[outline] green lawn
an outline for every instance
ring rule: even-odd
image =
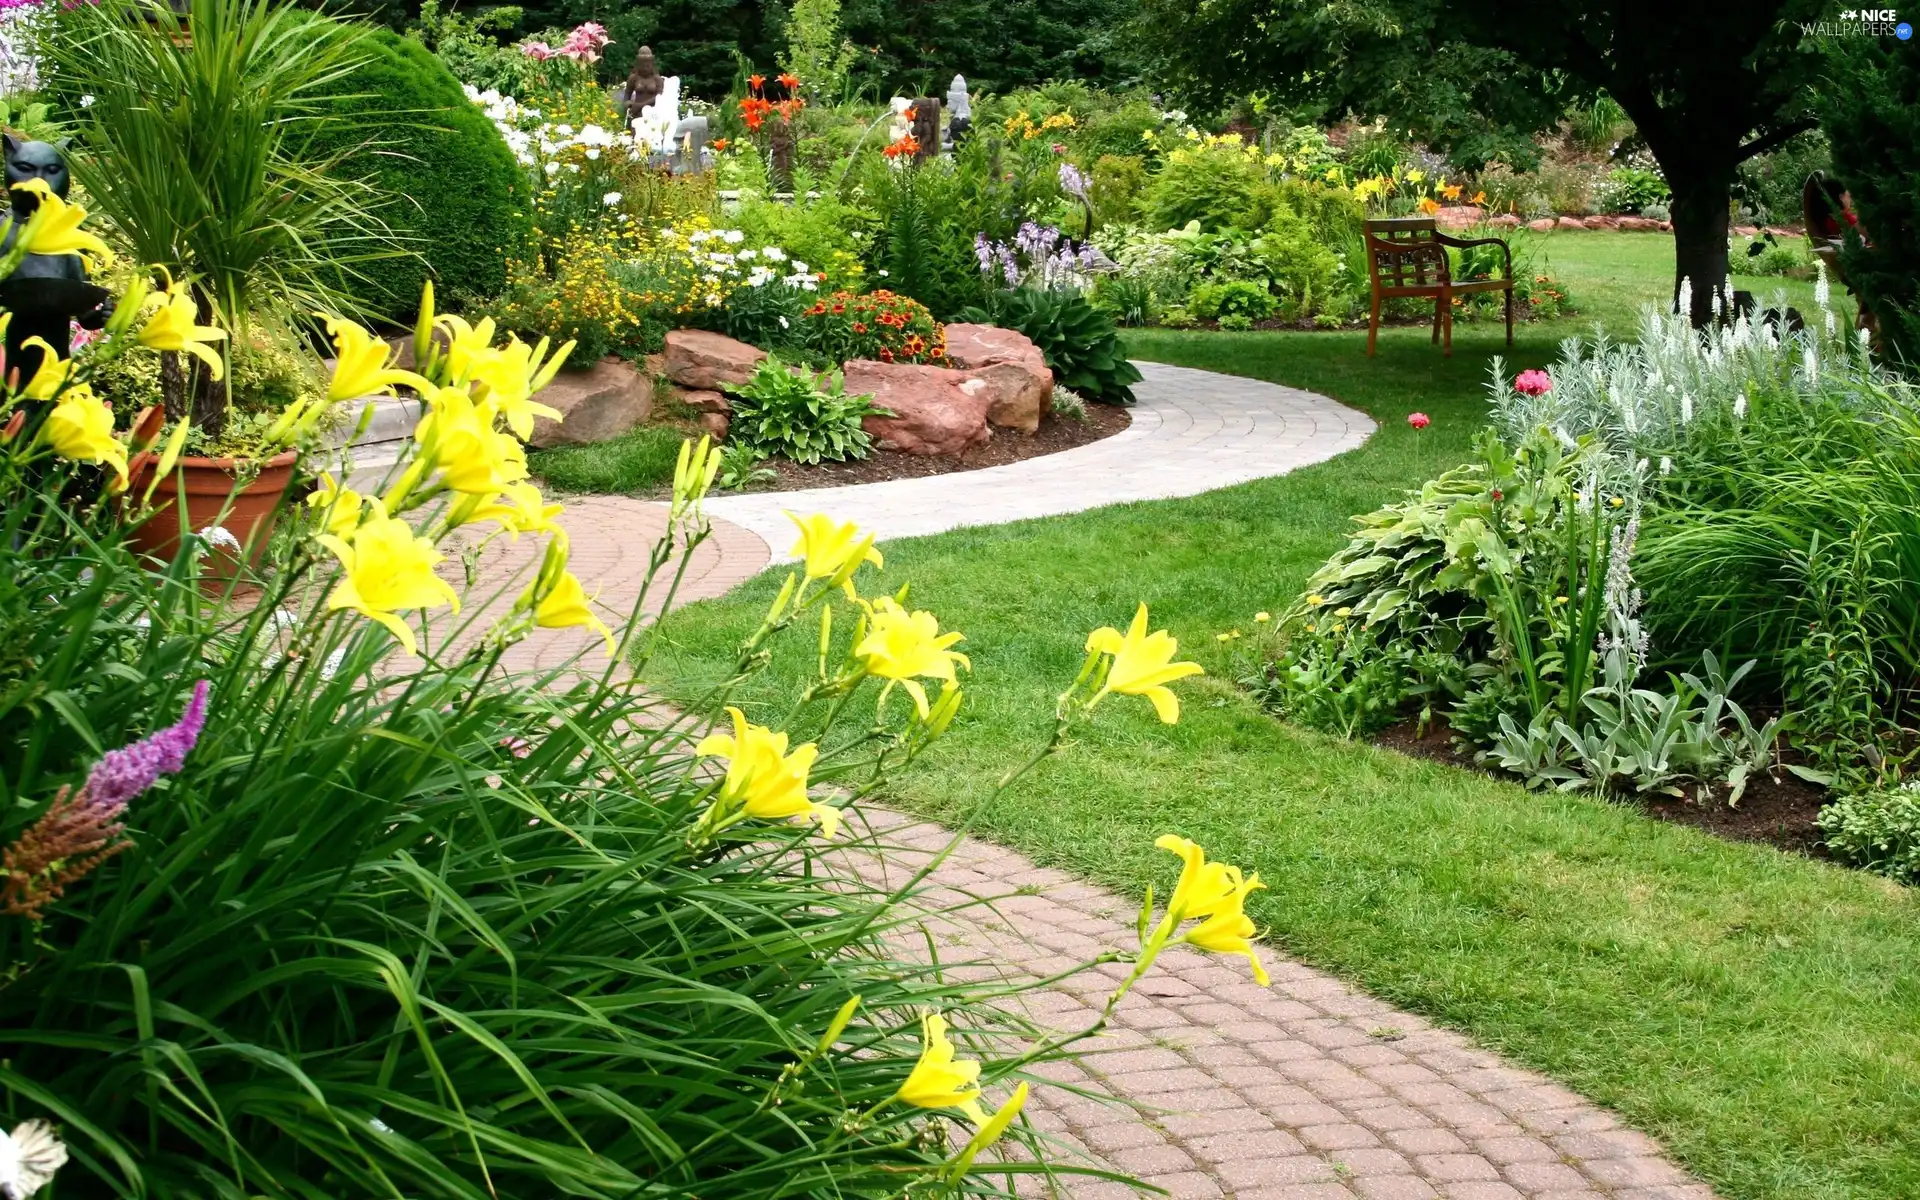
[[[893,803],[956,823],[1131,894],[1170,878],[1171,857],[1150,848],[1156,834],[1179,831],[1271,883],[1249,906],[1275,946],[1476,1037],[1623,1112],[1731,1199],[1920,1196],[1920,917],[1910,893],[1872,877],[1658,823],[1595,798],[1539,795],[1471,773],[1293,729],[1268,718],[1223,678],[1233,670],[1214,633],[1285,605],[1307,573],[1340,541],[1347,519],[1458,460],[1481,416],[1487,357],[1501,348],[1493,326],[1461,325],[1450,362],[1428,346],[1424,329],[1388,330],[1375,360],[1364,358],[1364,334],[1129,334],[1135,356],[1273,380],[1328,393],[1371,413],[1382,427],[1367,447],[1298,473],[1195,497],[888,544],[885,578],[965,634],[974,665],[970,704],[945,744],[898,782]],[[1141,701],[1109,700],[1097,724],[998,805],[979,811],[993,780],[1034,746],[1093,626],[1124,623],[1142,598],[1214,676],[1183,684],[1185,716],[1173,729],[1152,722]],[[1630,331],[1634,298],[1664,292],[1670,243],[1649,235],[1559,234],[1547,241],[1555,272],[1616,332]],[[653,673],[674,691],[698,688],[767,607],[778,573],[670,619]],[[806,646],[788,645],[751,699],[763,719],[811,666]],[[1586,320],[1524,328],[1508,369],[1547,363],[1557,342]],[[1418,433],[1404,419],[1417,409],[1434,419]]]

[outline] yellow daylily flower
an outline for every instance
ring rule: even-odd
[[[984,1125],[987,1118],[979,1103],[980,1090],[977,1084],[981,1064],[972,1060],[955,1060],[955,1048],[947,1035],[947,1021],[937,1013],[923,1017],[923,1049],[919,1059],[897,1094],[898,1098],[914,1106],[928,1109],[959,1108],[977,1124]]]
[[[325,510],[325,533],[344,538],[350,535],[359,525],[364,505],[363,497],[354,490],[339,486],[330,474],[322,472],[319,486],[306,499],[307,506]]]
[[[546,628],[568,628],[585,626],[600,634],[604,639],[609,657],[615,652],[615,642],[610,629],[593,611],[580,579],[568,569],[562,573],[557,584],[534,607],[534,624]]]
[[[191,428],[191,419],[183,418],[176,425],[164,447],[157,464],[154,476],[156,482],[170,474],[180,457]]]
[[[807,793],[809,772],[819,750],[814,743],[806,743],[788,750],[788,734],[749,723],[738,708],[729,706],[727,710],[735,732],[710,734],[695,747],[696,756],[727,758],[727,771],[715,801],[716,805],[739,805],[747,815],[766,820],[812,819],[820,822],[822,835],[832,838],[837,830],[841,814],[836,807],[811,801]]]
[[[1183,859],[1183,869],[1167,907],[1168,918],[1176,924],[1181,921],[1209,916],[1230,899],[1236,872],[1227,864],[1207,861],[1203,849],[1191,840],[1168,833],[1155,841],[1156,847],[1175,853]]]
[[[411,628],[397,613],[449,604],[457,614],[460,607],[459,597],[449,583],[435,575],[434,568],[444,557],[429,539],[418,536],[404,520],[387,516],[383,502],[372,498],[367,519],[347,537],[324,533],[317,540],[338,558],[345,573],[326,599],[327,610],[350,609],[387,627],[409,655],[416,653],[416,641]]]
[[[979,1154],[1000,1139],[1022,1110],[1029,1094],[1029,1083],[1023,1082],[1017,1086],[1009,1100],[981,1126],[956,1158],[948,1177],[956,1179],[965,1174]]]
[[[111,409],[83,384],[69,387],[43,422],[43,435],[58,455],[71,461],[100,463],[113,467],[119,485],[124,487],[127,479],[128,464],[126,448],[114,435],[114,419]]]
[[[523,481],[507,485],[500,499],[512,508],[513,514],[502,522],[514,533],[560,533],[564,532],[553,519],[565,510],[563,505],[546,503],[537,485]]]
[[[1187,932],[1182,940],[1201,949],[1215,953],[1245,956],[1250,963],[1255,981],[1264,987],[1270,984],[1270,978],[1250,940],[1257,930],[1254,923],[1243,911],[1244,900],[1253,890],[1266,888],[1256,873],[1243,879],[1237,867],[1224,868],[1232,887],[1224,899],[1218,902],[1202,923]]]
[[[840,524],[824,513],[815,513],[805,518],[786,512],[799,530],[799,536],[788,552],[803,557],[805,574],[810,579],[824,579],[843,587],[849,599],[856,598],[851,576],[860,564],[869,562],[877,568],[883,568],[883,556],[873,545],[874,535],[868,534],[863,537],[858,525],[852,522]]]
[[[12,185],[13,189],[32,193],[38,197],[35,211],[25,226],[22,234],[27,253],[47,255],[77,254],[83,259],[90,273],[113,261],[114,256],[102,238],[79,228],[88,215],[87,210],[70,204],[54,193],[44,180],[34,179]]]
[[[152,311],[140,328],[135,338],[144,346],[160,352],[182,352],[192,355],[206,364],[214,381],[223,378],[224,366],[221,356],[207,344],[227,339],[227,332],[215,326],[197,324],[197,307],[184,282],[170,283],[165,292],[152,298]]]
[[[442,474],[448,488],[470,495],[494,496],[528,476],[524,447],[513,437],[493,427],[494,408],[488,403],[476,403],[468,392],[458,388],[429,388],[425,392],[431,409],[416,426],[415,440]]]
[[[483,318],[476,326],[455,315],[446,315],[439,318],[437,324],[447,332],[449,342],[447,356],[448,378],[457,385],[463,385],[469,381],[480,358],[489,353],[496,326],[491,317]]]
[[[541,370],[535,349],[511,336],[506,346],[477,355],[473,358],[469,382],[483,388],[483,398],[492,402],[515,435],[524,441],[531,438],[536,415],[559,421],[563,415],[558,410],[530,399],[538,386],[535,381]],[[540,346],[542,354],[547,343],[544,338]],[[569,342],[563,353],[570,350],[573,344]]]
[[[374,394],[392,394],[395,385],[406,385],[424,394],[431,385],[415,372],[391,368],[389,364],[394,354],[392,347],[355,322],[340,317],[315,314],[322,317],[336,350],[336,364],[327,394],[329,404]]]
[[[950,683],[957,682],[953,665],[957,663],[971,669],[970,659],[948,647],[964,639],[959,632],[940,633],[936,616],[926,611],[908,611],[892,598],[883,597],[873,603],[862,602],[869,615],[866,635],[853,650],[869,674],[898,683],[913,697],[918,715],[924,720],[930,716],[926,692],[916,677],[936,678]]]
[[[1086,650],[1112,656],[1104,686],[1089,702],[1089,708],[1109,692],[1147,697],[1162,723],[1177,723],[1179,715],[1179,700],[1165,684],[1187,676],[1205,673],[1198,663],[1172,661],[1178,645],[1176,640],[1164,630],[1147,633],[1148,607],[1142,602],[1129,629],[1124,636],[1110,626],[1097,629],[1089,637]]]
[[[27,398],[37,400],[53,400],[68,382],[75,368],[74,360],[57,356],[52,346],[43,338],[35,336],[26,339],[22,344],[22,349],[37,347],[43,352],[32,377],[26,384],[22,394]]]

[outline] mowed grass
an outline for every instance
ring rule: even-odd
[[[1230,682],[1235,668],[1215,634],[1282,607],[1343,535],[1349,519],[1459,460],[1483,416],[1487,357],[1503,350],[1495,326],[1457,326],[1453,360],[1442,360],[1421,329],[1386,331],[1376,360],[1364,357],[1364,334],[1128,334],[1135,356],[1272,380],[1330,394],[1373,415],[1382,428],[1364,448],[1294,474],[1195,497],[889,543],[883,580],[964,633],[975,664],[968,706],[946,742],[897,782],[892,803],[956,824],[1137,897],[1147,882],[1168,883],[1172,858],[1150,846],[1158,833],[1180,832],[1270,883],[1249,905],[1273,946],[1463,1031],[1621,1111],[1729,1198],[1905,1200],[1920,1194],[1920,926],[1912,893],[1869,876],[1655,822],[1595,797],[1537,795],[1487,777],[1293,729],[1258,711]],[[1178,727],[1158,725],[1140,701],[1111,698],[1068,747],[999,803],[983,807],[993,782],[1044,736],[1055,695],[1074,675],[1089,628],[1125,622],[1142,599],[1211,675],[1179,685],[1186,707]],[[1661,296],[1671,262],[1633,243],[1668,243],[1640,235],[1564,234],[1551,237],[1555,270],[1615,333],[1631,333],[1631,294]],[[703,687],[766,609],[780,572],[670,618],[652,673],[676,693]],[[744,697],[758,718],[776,720],[812,663],[801,635]],[[1524,328],[1507,369],[1543,365],[1585,319]],[[1434,421],[1418,433],[1404,422],[1417,409]]]
[[[537,451],[529,456],[529,470],[555,490],[574,493],[629,494],[659,487],[671,481],[680,445],[687,435],[683,429],[665,425],[642,425],[619,437],[603,442]]]

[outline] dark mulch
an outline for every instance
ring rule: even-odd
[[[1751,779],[1737,808],[1726,804],[1727,788],[1716,784],[1706,799],[1697,801],[1690,786],[1685,797],[1661,795],[1624,796],[1621,800],[1658,819],[1687,825],[1729,840],[1763,843],[1785,851],[1816,857],[1827,857],[1814,819],[1827,799],[1826,790],[1783,769]],[[1410,718],[1380,731],[1373,739],[1376,744],[1403,753],[1509,779],[1513,777],[1475,763],[1471,750],[1459,750],[1444,719],[1437,720],[1421,734],[1416,720]]]
[[[832,487],[952,473],[1002,465],[1078,447],[1118,433],[1127,428],[1131,419],[1127,409],[1103,404],[1087,405],[1088,420],[1083,422],[1049,413],[1043,414],[1038,430],[1032,436],[997,428],[989,441],[963,456],[919,456],[879,449],[861,461],[804,466],[778,458],[763,464],[777,472],[778,480],[749,490],[756,491],[780,491]]]

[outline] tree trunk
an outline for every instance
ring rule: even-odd
[[[1684,177],[1668,177],[1674,195],[1670,209],[1675,245],[1674,311],[1679,311],[1683,288],[1690,293],[1689,319],[1695,327],[1705,326],[1732,309],[1728,241],[1730,222],[1731,172]]]

